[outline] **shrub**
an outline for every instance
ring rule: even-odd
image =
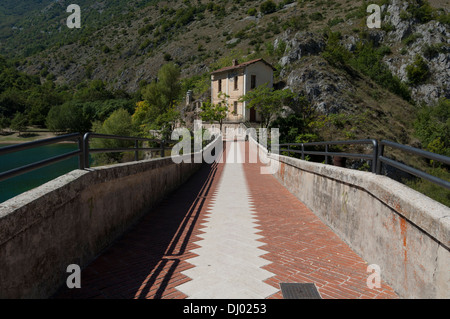
[[[250,8],[249,10],[248,8],[247,14],[250,16],[256,16],[257,12],[256,8]]]
[[[341,18],[332,18],[334,19],[330,19],[328,22],[328,26],[331,27],[343,22],[345,21]]]
[[[412,18],[416,18],[419,22],[424,23],[428,22],[433,19],[434,19],[435,15],[435,11],[426,0],[417,0],[415,5],[410,3],[410,4],[407,9],[407,11],[411,14]]]
[[[412,34],[408,36],[402,40],[405,44],[409,46],[411,44],[415,42],[418,38],[422,37],[422,35],[418,33],[413,33],[415,34]]]
[[[327,45],[322,55],[331,65],[336,66],[345,66],[350,57],[350,53],[339,43],[341,36],[340,32],[329,32],[328,37]]]
[[[414,62],[406,67],[407,77],[408,75],[408,80],[410,84],[415,85],[420,84],[426,81],[430,74],[428,66],[425,61],[420,55],[416,55]]]
[[[444,24],[450,25],[450,14],[449,14],[444,11],[445,12],[440,13],[436,18],[438,21]]]
[[[389,68],[383,63],[382,59],[385,54],[389,54],[391,48],[384,46],[376,49],[371,42],[359,42],[354,53],[351,53],[342,46],[339,42],[341,36],[339,32],[328,32],[328,38],[327,45],[322,55],[331,65],[341,68],[350,73],[354,73],[354,69],[368,76],[378,84],[408,101],[411,99],[409,88],[390,72]]]
[[[168,62],[172,60],[172,58],[170,54],[169,53],[165,53],[163,57],[164,59],[164,61]]]
[[[299,31],[306,30],[308,27],[308,19],[306,15],[305,14],[301,14],[301,15],[292,17],[288,20],[283,23],[282,26],[285,31],[288,28],[294,29],[294,31]]]
[[[315,12],[313,13],[309,16],[311,20],[316,21],[320,21],[324,19],[323,15],[319,12]]]
[[[450,121],[447,120],[450,118],[450,100],[443,98],[438,101],[437,105],[429,106],[422,106],[418,113],[414,125],[415,134],[420,140],[424,148],[432,152],[438,153],[446,156],[450,156]]]
[[[417,178],[416,180],[405,182],[408,186],[445,205],[450,207],[450,191],[444,188],[426,180]],[[450,174],[447,169],[441,168],[433,168],[428,170],[428,173],[432,175],[440,178],[446,180],[450,180]]]
[[[271,0],[267,0],[261,4],[260,9],[261,13],[266,14],[270,14],[276,11],[277,7],[277,5]]]
[[[445,44],[441,43],[437,43],[439,44],[431,44],[433,45],[425,44],[425,45],[422,51],[423,55],[423,56],[429,60],[435,57],[440,53],[444,53],[443,46]]]

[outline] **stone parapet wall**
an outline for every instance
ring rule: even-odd
[[[389,283],[402,298],[450,298],[450,209],[422,194],[385,176],[317,163],[309,162],[294,158],[267,153],[266,149],[259,147],[260,159],[266,162],[274,168],[274,176],[292,193],[303,202],[355,251],[370,264],[375,264],[380,267],[382,279]]]
[[[171,157],[100,167],[84,170],[76,170],[0,204],[0,298],[49,298],[65,282],[70,273],[67,273],[67,265],[76,264],[83,268],[167,195],[182,184],[201,167],[202,163],[194,163],[194,155],[183,155],[184,159],[192,158],[191,163],[175,164]],[[216,140],[207,146],[204,151],[223,141],[220,135]]]

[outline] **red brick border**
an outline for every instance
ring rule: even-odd
[[[380,289],[369,289],[366,282],[369,275],[367,268],[368,264],[359,256],[328,227],[301,202],[271,175],[263,175],[259,173],[263,163],[252,164],[248,163],[248,156],[244,169],[261,230],[260,235],[265,237],[260,240],[267,245],[259,247],[269,252],[262,256],[273,263],[262,267],[276,275],[265,281],[278,289],[281,282],[292,283],[315,283],[320,293],[323,298],[353,299],[358,298],[398,298],[393,289],[383,282]],[[270,297],[273,298],[282,298],[281,291]],[[248,142],[246,149],[248,153]]]

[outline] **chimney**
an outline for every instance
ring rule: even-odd
[[[237,59],[233,59],[233,66],[237,66],[239,64]]]

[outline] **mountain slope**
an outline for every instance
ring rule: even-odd
[[[161,65],[171,60],[181,66],[183,78],[199,77],[203,81],[196,93],[201,94],[208,88],[208,74],[212,70],[230,63],[231,58],[248,59],[261,56],[278,68],[277,80],[306,95],[317,109],[327,114],[338,113],[361,114],[376,104],[375,114],[384,114],[387,124],[392,121],[389,114],[399,114],[398,118],[406,127],[414,111],[413,106],[372,79],[374,75],[360,70],[350,73],[324,59],[324,51],[327,46],[327,32],[340,32],[340,44],[353,55],[359,43],[370,41],[384,50],[382,63],[408,87],[414,100],[434,103],[440,97],[450,97],[449,62],[449,26],[435,19],[420,22],[413,16],[404,18],[422,1],[381,1],[383,16],[382,30],[368,30],[365,23],[367,5],[362,1],[351,2],[343,0],[278,1],[275,9],[262,13],[261,4],[265,1],[170,1],[142,0],[78,1],[82,11],[82,29],[70,29],[65,25],[67,16],[66,8],[70,1],[60,0],[51,3],[44,1],[18,7],[16,13],[22,15],[12,27],[12,34],[1,34],[1,52],[16,61],[18,69],[32,75],[39,75],[44,83],[50,74],[55,83],[75,87],[86,80],[101,79],[111,88],[135,92],[144,84],[155,78]],[[423,54],[427,40],[432,47],[426,60],[431,75],[424,84],[408,84],[407,65],[412,64],[416,54]],[[447,7],[448,0],[434,2],[435,6]],[[389,133],[380,122],[379,135]],[[12,7],[8,1],[8,9],[1,12],[11,14]],[[405,127],[402,134],[409,136]]]

